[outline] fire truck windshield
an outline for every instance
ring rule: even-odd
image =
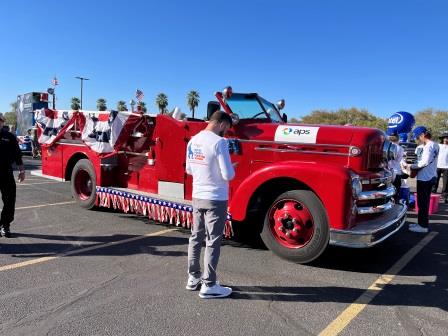
[[[231,97],[226,100],[226,102],[232,111],[232,112],[237,114],[242,119],[251,119],[268,120],[272,122],[279,123],[282,121],[275,106],[271,103],[262,98],[255,94],[244,94],[234,93]]]

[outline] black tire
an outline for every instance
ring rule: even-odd
[[[329,226],[325,208],[320,200],[312,191],[304,190],[293,190],[281,194],[270,206],[266,214],[264,221],[263,229],[261,233],[261,237],[266,246],[274,253],[280,257],[298,263],[308,263],[319,257],[327,247],[329,240]],[[310,239],[302,246],[295,248],[284,246],[280,241],[280,239],[275,237],[272,230],[271,222],[269,218],[271,211],[276,204],[280,204],[281,200],[292,200],[301,204],[305,207],[311,216],[314,230]]]
[[[87,159],[80,159],[76,164],[73,169],[71,176],[71,188],[72,194],[75,199],[80,206],[86,209],[90,209],[94,208],[96,200],[96,176],[94,168],[91,162]]]

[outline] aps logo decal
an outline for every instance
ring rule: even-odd
[[[318,134],[319,127],[297,126],[278,126],[276,130],[275,137],[275,141],[289,142],[306,143],[316,143],[317,134]]]

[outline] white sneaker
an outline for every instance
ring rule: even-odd
[[[197,290],[198,287],[201,283],[201,278],[197,278],[191,275],[189,275],[186,287],[187,290],[191,290],[192,291]]]
[[[410,231],[418,233],[428,233],[429,231],[429,229],[421,226],[418,224],[413,224],[415,225],[410,225],[409,228]]]
[[[199,297],[203,299],[218,298],[222,298],[231,295],[232,291],[233,290],[229,287],[222,286],[217,283],[215,285],[211,286],[210,287],[205,285],[201,286],[201,289],[199,293]]]

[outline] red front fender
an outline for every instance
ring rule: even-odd
[[[249,202],[258,189],[268,182],[278,179],[281,184],[280,179],[291,178],[305,185],[317,195],[322,202],[327,211],[331,228],[345,228],[349,222],[350,212],[352,205],[352,201],[349,170],[345,168],[331,165],[307,162],[285,161],[280,163],[270,164],[256,171],[235,188],[230,201],[230,211],[232,218],[238,221],[243,221],[247,213]]]

